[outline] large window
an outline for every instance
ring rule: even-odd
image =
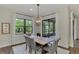
[[[55,18],[50,18],[52,19],[47,19],[42,21],[42,36],[47,37],[54,35],[55,35]]]
[[[17,34],[21,34],[24,33],[24,20],[22,19],[16,19],[16,32]]]
[[[26,20],[26,34],[32,33],[32,21],[30,20]]]
[[[20,19],[16,19],[16,34],[23,34],[23,33],[27,34],[31,34],[32,32],[32,20]]]

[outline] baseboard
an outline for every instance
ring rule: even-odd
[[[79,40],[79,38],[76,38],[76,40]]]
[[[1,48],[11,47],[23,44],[25,44],[25,42],[21,42],[23,43],[19,43],[10,45],[0,47]]]
[[[70,49],[65,47],[59,46],[58,44],[58,48],[59,47],[66,50],[70,51]]]
[[[23,44],[25,44],[25,42],[20,43],[11,45],[12,47],[15,46]]]

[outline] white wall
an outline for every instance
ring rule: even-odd
[[[67,48],[69,47],[69,21],[68,8],[64,8],[60,9],[57,13],[57,18],[59,30],[58,28],[57,32],[59,32],[59,36],[61,39],[59,43],[59,45]]]
[[[73,41],[70,40],[71,35],[70,33],[71,29],[70,28],[71,24],[70,26],[70,21],[69,16],[70,18],[69,14],[70,16],[68,7],[62,7],[64,8],[60,8],[58,11],[57,9],[54,13],[56,14],[52,14],[48,16],[42,17],[42,20],[50,18],[56,17],[56,37],[61,39],[59,43],[60,46],[68,48],[70,45],[72,48],[73,44]],[[42,26],[40,25],[39,29],[36,30],[40,31],[42,30]],[[42,25],[42,22],[41,23]],[[41,33],[42,33],[42,32],[41,31]],[[70,41],[71,41],[71,42],[70,43]]]
[[[38,30],[38,26],[34,23],[35,22],[35,18],[33,18],[33,19],[32,18],[20,15],[16,15],[16,13],[6,9],[2,8],[1,10],[0,8],[0,47],[8,46],[8,45],[20,43],[24,42],[25,40],[23,36],[24,35],[15,35],[15,21],[16,17],[18,17],[26,19],[27,18],[32,19],[33,21],[34,25],[33,23],[33,32],[34,34],[42,30],[42,22],[39,28]],[[56,15],[48,16],[47,16],[44,18],[42,19],[49,18],[55,16],[56,16],[56,35],[61,38],[60,42],[59,43],[60,46],[67,47],[68,49],[69,43],[69,35],[70,37],[69,32],[69,21],[68,8],[64,8],[66,7],[62,8],[57,11],[56,10]],[[1,32],[1,23],[3,22],[9,22],[11,26],[10,25],[10,29],[11,33],[7,35],[2,35]]]
[[[69,40],[70,38],[69,42],[69,46],[72,47],[73,47],[73,38],[74,40],[73,35],[73,19],[74,19],[73,15],[73,11],[69,9],[69,26],[70,24],[69,29]]]
[[[0,47],[2,47],[6,46],[11,45],[11,41],[12,33],[11,35],[12,31],[12,20],[14,20],[15,13],[9,10],[4,8],[0,8]],[[7,23],[5,22],[10,23],[10,34],[1,34],[1,23]]]
[[[60,46],[68,48],[69,46],[69,25],[70,27],[69,22],[69,17],[68,8],[66,7],[67,8],[64,7],[60,9],[54,12],[55,13],[56,12],[56,14],[48,15],[50,16],[43,17],[43,19],[46,19],[56,17],[56,37],[61,39],[59,43]]]
[[[77,35],[77,39],[79,39],[79,17],[78,15],[77,24],[77,33],[76,31]]]
[[[16,16],[14,20],[13,21],[13,29],[12,42],[14,44],[16,44],[25,42],[24,34],[15,34],[15,28],[16,20],[15,22],[16,18],[25,19],[33,20],[32,17],[22,15],[18,14],[16,14]],[[34,30],[34,26],[33,24],[33,28]],[[34,31],[33,30],[33,32],[34,32]]]
[[[1,7],[0,10],[0,47],[3,47],[11,45],[20,43],[25,42],[25,40],[22,33],[22,35],[16,35],[15,32],[15,28],[16,20],[15,22],[16,18],[29,19],[33,19],[31,17],[20,15],[18,15],[14,12],[8,9],[4,8]],[[1,34],[1,23],[4,23],[2,22],[6,23],[6,22],[10,23],[10,34]],[[34,31],[33,30],[33,32],[34,32]]]

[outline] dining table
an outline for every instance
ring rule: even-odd
[[[41,46],[42,52],[42,54],[43,52],[44,54],[43,49],[44,46],[49,44],[49,43],[54,41],[55,39],[55,37],[51,38],[38,36],[30,36],[30,38],[33,38],[35,42]]]
[[[49,43],[50,42],[54,41],[55,39],[54,35],[52,38],[51,38],[39,36],[30,36],[30,38],[33,38],[35,42],[39,43],[40,45],[44,45]]]

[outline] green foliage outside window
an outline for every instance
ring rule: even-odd
[[[24,26],[24,20],[20,19],[16,19],[16,26]]]
[[[24,23],[24,19],[16,19],[16,33],[18,34],[22,33],[20,34],[23,34],[25,30],[26,33],[26,34],[29,33],[27,34],[32,33],[32,20],[25,20],[26,22],[25,21]],[[26,25],[23,24],[26,23]],[[25,29],[24,28],[25,26]]]
[[[42,35],[46,37],[49,36],[55,35],[55,18],[53,18],[49,19],[43,20],[42,25],[42,29],[43,27],[42,31]]]

